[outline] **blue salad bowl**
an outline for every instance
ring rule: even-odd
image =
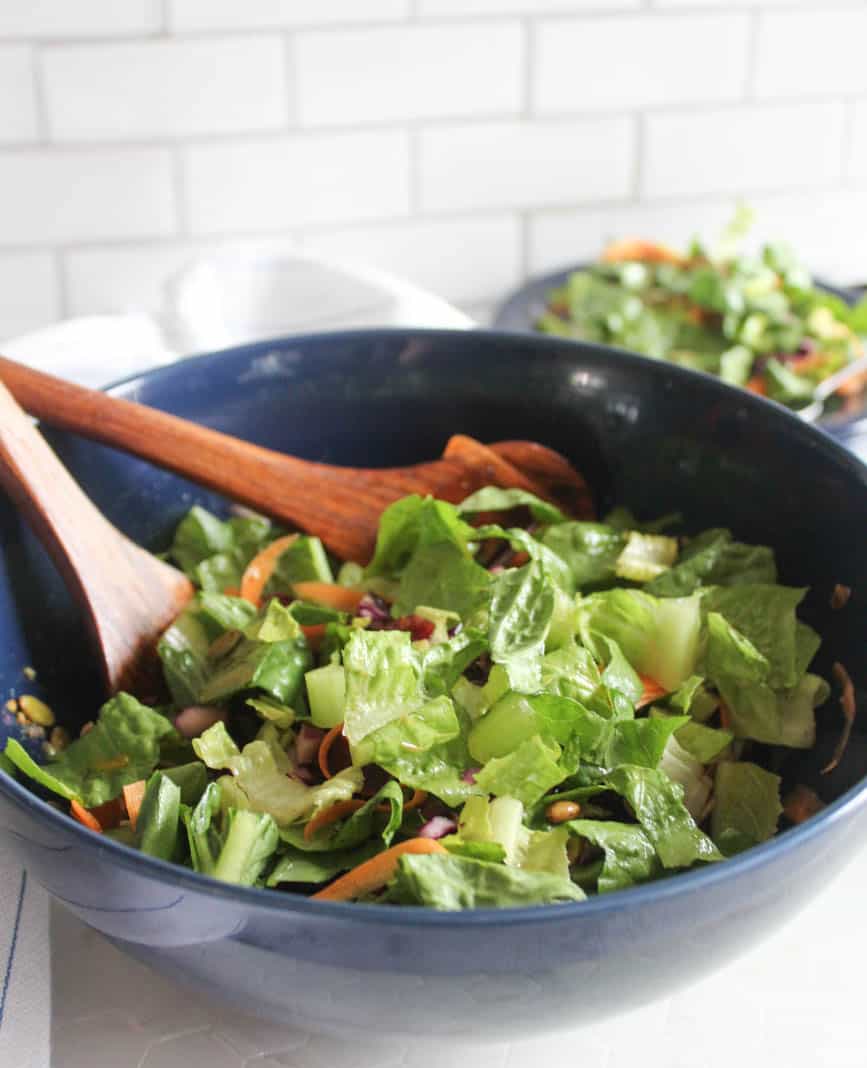
[[[795,914],[844,866],[867,828],[867,737],[857,728],[838,769],[822,776],[842,723],[836,700],[821,711],[817,749],[790,755],[780,770],[785,782],[811,785],[828,804],[818,816],[733,860],[576,904],[456,913],[315,901],[284,893],[222,884],[95,835],[0,771],[0,840],[56,899],[130,955],[244,1008],[316,1030],[498,1038],[576,1026],[666,995],[748,950]],[[274,340],[180,362],[119,384],[114,393],[300,456],[331,463],[392,465],[438,457],[449,435],[460,431],[484,440],[532,438],[562,451],[587,475],[601,510],[622,502],[644,518],[679,510],[686,530],[726,525],[741,539],[774,545],[784,583],[811,586],[802,615],[825,637],[816,669],[827,676],[836,659],[847,665],[860,696],[867,678],[867,468],[830,437],[769,402],[681,368],[604,348],[518,334],[398,330],[355,332]],[[47,558],[6,501],[0,499],[0,686],[5,693],[37,692],[72,732],[92,718],[101,700],[97,671],[78,614]],[[143,545],[161,550],[181,515],[195,502],[225,510],[226,501],[143,462],[63,433],[49,438],[80,483],[113,522]],[[855,591],[846,609],[833,612],[828,601],[836,582]],[[37,669],[35,684],[21,673],[26,665]]]

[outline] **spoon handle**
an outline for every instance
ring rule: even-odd
[[[132,633],[128,618],[132,605],[136,605],[144,618],[153,613],[149,628],[155,632],[173,618],[188,595],[186,580],[127,539],[109,523],[81,489],[6,388],[0,382],[0,484],[26,518],[52,558],[66,584],[83,609],[89,627],[102,654],[104,679],[111,688],[130,681],[129,669],[141,659],[141,634]],[[162,604],[169,590],[169,609]]]

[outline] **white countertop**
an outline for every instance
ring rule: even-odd
[[[704,981],[649,1006],[584,1029],[536,1039],[480,1045],[450,1044],[431,1038],[364,1041],[315,1036],[248,1017],[164,979],[124,955],[58,907],[53,911],[53,1068],[340,1068],[341,1062],[354,1068],[519,1068],[529,1063],[552,1068],[586,1065],[595,1068],[741,1068],[784,1065],[788,1068],[864,1068],[867,1063],[867,1014],[864,1010],[864,960],[867,944],[863,907],[867,882],[867,849],[863,849],[832,885],[781,932]]]

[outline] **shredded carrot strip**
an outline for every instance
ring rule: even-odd
[[[301,629],[311,650],[317,652],[325,636],[326,630],[326,624],[315,624],[311,625],[302,625]]]
[[[326,780],[332,777],[328,762],[329,753],[332,746],[335,741],[341,734],[344,726],[342,722],[330,729],[323,738],[320,744],[317,757],[319,767]]]
[[[334,901],[349,901],[384,886],[394,876],[400,856],[407,854],[422,854],[445,853],[445,849],[437,840],[424,838],[413,838],[395,845],[351,870],[311,897],[315,899]]]
[[[838,766],[844,754],[848,744],[856,716],[856,705],[854,685],[845,667],[840,662],[835,662],[832,666],[832,671],[841,689],[840,703],[844,717],[844,727],[831,759],[827,765],[821,769],[821,774],[828,774]]]
[[[72,816],[86,827],[98,833],[102,833],[103,829],[98,820],[90,811],[78,803],[75,799],[70,802],[70,811]]]
[[[350,815],[364,806],[365,801],[358,799],[350,799],[338,802],[319,812],[309,820],[304,829],[303,834],[304,839],[308,841],[312,839],[319,830]]]
[[[364,595],[363,592],[331,583],[313,581],[293,582],[293,592],[299,599],[330,607],[337,610],[355,614]]]
[[[666,695],[670,691],[655,680],[647,676],[638,675],[643,687],[643,691],[636,704],[636,709],[639,709]]]
[[[274,541],[254,557],[249,563],[242,577],[240,591],[240,596],[258,607],[260,605],[263,591],[275,568],[280,555],[297,539],[298,534],[289,534]]]
[[[126,815],[126,811],[123,798],[120,796],[98,806],[95,806],[88,811],[97,821],[103,831],[118,827]]]
[[[409,811],[420,807],[427,799],[427,794],[424,790],[415,789],[411,797],[404,805],[404,811]]]
[[[746,384],[746,389],[756,394],[763,396],[767,396],[767,389],[764,380],[761,376],[756,375],[750,378]]]
[[[123,797],[126,807],[127,815],[129,819],[132,829],[135,830],[140,810],[145,794],[146,788],[146,783],[144,779],[123,787]]]
[[[730,710],[724,702],[720,702],[719,708],[720,724],[723,729],[728,730],[731,728],[732,722]]]

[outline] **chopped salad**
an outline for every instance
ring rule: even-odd
[[[817,287],[786,244],[766,244],[755,254],[743,252],[741,245],[751,222],[751,214],[743,208],[714,248],[696,240],[683,252],[656,243],[631,239],[614,242],[604,250],[600,262],[571,274],[565,284],[549,293],[545,309],[535,322],[537,330],[550,334],[615,345],[711,374],[797,409],[811,404],[817,386],[865,354],[860,336],[867,334],[867,297],[853,307],[834,294]],[[837,407],[852,404],[863,392],[866,377],[857,375],[836,389]]]
[[[433,498],[405,497],[384,510],[371,563],[335,565],[316,537],[284,533],[259,516],[237,515],[225,521],[195,506],[178,526],[169,555],[195,582],[198,594],[158,643],[169,700],[156,705],[122,692],[112,697],[79,736],[40,765],[16,739],[7,741],[4,766],[66,802],[72,815],[94,831],[228,883],[274,888],[315,898],[450,910],[573,902],[724,860],[775,835],[782,816],[781,780],[767,760],[777,747],[810,748],[815,741],[815,709],[829,697],[829,684],[809,670],[821,638],[796,615],[806,590],[779,584],[772,548],[741,543],[723,528],[678,538],[619,509],[600,522],[577,521],[528,492],[487,487],[456,506]],[[786,814],[795,822],[817,808],[802,789]]]

